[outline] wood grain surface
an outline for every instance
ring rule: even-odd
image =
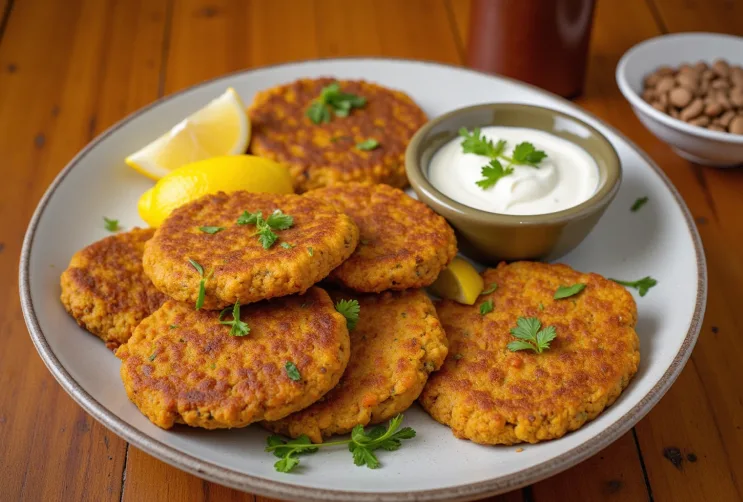
[[[105,128],[154,99],[227,72],[274,63],[320,57],[371,55],[424,59],[462,65],[469,13],[467,0],[0,0],[0,151],[2,155],[0,197],[0,317],[0,501],[270,501],[265,498],[232,490],[181,472],[126,444],[91,418],[58,386],[35,352],[23,322],[16,284],[21,242],[30,216],[48,184],[73,155]],[[658,34],[682,31],[714,31],[743,35],[743,2],[732,0],[604,0],[598,2],[585,92],[576,102],[618,128],[639,145],[664,169],[690,206],[703,239],[709,267],[709,300],[703,330],[691,359],[669,394],[629,433],[592,458],[567,471],[523,489],[490,499],[502,501],[673,501],[680,500],[743,501],[743,311],[739,302],[743,294],[743,227],[741,223],[743,170],[721,170],[692,165],[680,158],[643,128],[616,87],[613,71],[620,56],[635,43]]]

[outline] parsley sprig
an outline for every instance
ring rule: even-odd
[[[258,235],[258,239],[264,249],[269,249],[278,239],[278,235],[272,230],[284,230],[290,228],[294,223],[293,217],[285,214],[279,209],[276,210],[264,220],[262,212],[251,213],[245,210],[237,220],[237,225],[248,225],[252,224],[256,226],[256,231],[254,235]]]
[[[331,110],[336,117],[347,117],[352,108],[360,108],[366,105],[366,98],[348,93],[341,92],[339,84],[335,82],[322,89],[319,98],[315,99],[306,110],[305,114],[313,123],[318,124],[322,122],[327,123],[331,122]]]
[[[382,425],[376,426],[366,432],[362,426],[358,425],[353,428],[350,439],[316,444],[312,443],[307,435],[301,435],[295,439],[289,440],[277,435],[272,435],[267,438],[267,446],[264,451],[271,452],[280,459],[273,465],[277,471],[287,473],[293,471],[300,463],[298,456],[317,452],[320,447],[347,445],[352,455],[354,464],[358,466],[366,466],[371,469],[376,469],[381,465],[374,451],[381,449],[393,451],[400,448],[403,440],[415,438],[416,433],[411,427],[399,428],[403,420],[403,415],[398,415],[389,421],[388,427]]]
[[[483,189],[489,188],[495,185],[500,179],[513,173],[513,168],[509,166],[505,168],[502,165],[497,159],[491,159],[488,165],[482,167],[481,170],[482,179],[475,183]]]
[[[639,296],[644,297],[651,288],[658,284],[656,280],[649,276],[643,278],[636,281],[624,281],[616,279],[609,279],[626,287],[630,287],[638,290]]]
[[[250,329],[249,325],[240,319],[240,305],[238,300],[232,307],[232,320],[228,321],[223,320],[224,316],[230,311],[230,306],[221,311],[219,318],[219,324],[231,326],[229,335],[234,336],[245,336],[250,333]]]
[[[525,165],[537,168],[539,163],[547,156],[545,152],[536,149],[532,143],[522,142],[516,145],[510,157],[504,154],[507,144],[506,140],[500,140],[496,143],[482,135],[479,128],[474,128],[471,134],[464,126],[458,133],[463,139],[461,145],[464,153],[470,153],[485,156],[490,158],[489,164],[482,167],[481,172],[483,178],[475,183],[483,189],[487,189],[495,185],[500,179],[513,173],[513,165]],[[504,160],[508,163],[505,167],[498,159]]]
[[[336,304],[335,309],[346,318],[347,326],[348,330],[351,331],[356,327],[359,317],[360,311],[360,306],[358,300],[349,300],[341,299]]]
[[[541,321],[533,317],[528,318],[520,317],[517,321],[517,327],[510,330],[511,334],[518,339],[509,343],[506,347],[511,351],[532,350],[536,353],[541,353],[549,348],[549,344],[556,336],[556,330],[552,325],[541,330]]]

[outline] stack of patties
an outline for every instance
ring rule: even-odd
[[[432,303],[422,287],[430,285],[456,254],[456,240],[453,232],[444,219],[400,190],[389,186],[350,183],[308,192],[304,197],[328,202],[351,217],[360,230],[359,245],[351,257],[329,274],[328,281],[341,288],[330,292],[336,301],[357,301],[360,310],[357,323],[350,326],[351,354],[348,366],[338,385],[312,406],[278,421],[263,423],[267,429],[294,437],[306,434],[314,442],[321,442],[324,437],[349,432],[354,426],[380,423],[406,410],[418,397],[431,373],[439,369],[447,355],[447,339]]]
[[[80,325],[104,339],[122,361],[121,374],[129,399],[155,424],[166,429],[178,423],[212,429],[239,427],[258,421],[295,437],[305,432],[317,441],[330,434],[346,432],[358,424],[379,423],[407,408],[418,397],[430,373],[439,368],[446,356],[446,339],[431,302],[420,287],[430,284],[457,252],[453,232],[443,219],[399,190],[383,185],[346,185],[301,196],[242,193],[208,195],[176,209],[158,230],[135,230],[109,237],[78,252],[62,277],[62,301]],[[314,285],[326,278],[359,291],[406,290],[376,294],[347,293],[335,288],[330,294]],[[353,300],[358,300],[360,315],[355,315]]]

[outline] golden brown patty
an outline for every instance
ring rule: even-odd
[[[640,358],[638,337],[634,329],[637,314],[634,299],[624,288],[596,274],[582,274],[565,265],[519,262],[484,271],[485,286],[495,283],[499,286],[494,293],[482,296],[474,306],[466,306],[444,300],[436,307],[450,343],[449,355],[440,371],[430,377],[419,401],[434,419],[451,427],[455,436],[484,444],[534,443],[559,437],[582,426],[615,401],[637,370]],[[544,327],[554,326],[557,335],[548,350],[539,354],[529,351],[510,352],[506,347],[515,338],[508,332],[516,326],[518,317],[537,317]],[[553,296],[558,286],[585,283],[585,289],[576,296],[554,301]],[[494,302],[494,311],[485,315],[480,314],[479,305],[490,299]]]
[[[429,286],[457,253],[456,239],[453,231],[446,221],[424,204],[410,197],[402,191],[385,185],[368,185],[352,183],[311,191],[306,196],[327,201],[353,218],[360,231],[360,243],[351,257],[332,272],[329,278],[347,287],[360,292],[379,292],[390,289],[397,290]]]
[[[122,360],[121,375],[128,396],[153,423],[167,429],[178,423],[210,429],[240,427],[262,419],[276,420],[311,404],[337,384],[348,362],[349,340],[345,318],[336,311],[328,294],[320,288],[312,288],[304,295],[295,295],[241,307],[241,320],[249,324],[250,332],[247,336],[230,336],[230,327],[220,324],[217,311],[195,311],[192,305],[170,301],[141,323],[127,344],[120,347],[116,354]],[[292,379],[286,363],[293,363],[299,371],[299,380]]]
[[[73,256],[68,268],[61,274],[61,300],[65,308],[80,326],[102,339],[110,349],[114,349],[127,341],[140,321],[159,308],[167,298],[157,290],[142,270],[142,256],[145,242],[152,237],[154,229],[136,229],[110,236],[86,247]]]
[[[351,355],[348,366],[338,385],[313,405],[276,422],[263,422],[264,426],[273,431],[294,437],[305,434],[314,442],[321,442],[323,437],[349,432],[354,426],[380,423],[406,410],[417,398],[431,373],[440,367],[447,355],[447,340],[431,302],[423,290],[410,290],[402,292],[387,292],[377,295],[352,296],[346,293],[331,292],[333,300],[358,299],[360,306],[359,324],[351,331]]]
[[[202,266],[206,277],[204,309],[222,308],[238,301],[242,304],[302,292],[325,277],[352,253],[358,242],[358,229],[349,217],[324,202],[296,195],[259,194],[241,191],[230,194],[221,193],[205,196],[178,208],[166,220],[146,246],[143,259],[145,271],[159,289],[175,299],[194,304],[198,298],[201,276],[188,260],[193,260]],[[294,222],[290,229],[274,231],[280,238],[268,249],[264,249],[257,236],[255,224],[237,225],[237,220],[245,210],[251,213],[262,212],[264,219],[278,209],[293,217]],[[213,235],[199,230],[203,226],[225,227]]]
[[[398,187],[405,187],[408,183],[404,167],[404,156],[407,145],[413,135],[427,120],[425,114],[406,94],[363,81],[338,81],[342,92],[364,97],[367,101],[365,107],[353,109],[348,117],[332,117],[331,122],[315,124],[304,114],[311,103],[320,96],[322,89],[337,80],[330,78],[303,79],[258,93],[248,111],[252,126],[251,152],[288,165],[294,179],[295,189],[299,192],[343,182],[358,181],[389,184]],[[356,148],[356,144],[374,138],[380,147],[366,152]]]

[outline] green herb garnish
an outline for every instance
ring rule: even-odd
[[[549,349],[549,344],[556,336],[555,328],[551,325],[541,330],[541,323],[538,319],[533,317],[529,318],[520,317],[517,321],[517,327],[510,330],[511,334],[518,339],[509,343],[507,347],[510,351],[531,350],[537,353],[541,353],[545,350]]]
[[[481,315],[485,315],[488,313],[492,312],[494,309],[494,304],[492,300],[493,299],[489,299],[481,304],[480,303],[479,310]]]
[[[229,307],[223,309],[219,316],[219,324],[231,326],[229,335],[234,336],[247,336],[250,332],[250,328],[247,323],[243,322],[240,318],[240,305],[238,300],[232,307],[232,313],[233,319],[230,321],[224,321],[223,319],[230,309]]]
[[[287,242],[283,242],[280,244],[282,248],[286,249],[290,249],[294,247],[295,246]]]
[[[270,228],[278,230],[285,230],[289,228],[294,225],[294,220],[292,216],[284,214],[280,209],[277,209],[267,218],[266,222]]]
[[[293,381],[297,381],[301,380],[301,376],[299,371],[296,365],[290,361],[285,362],[285,369],[288,377]]]
[[[482,167],[481,170],[482,179],[477,181],[476,184],[484,190],[493,186],[502,178],[513,173],[513,168],[511,167],[503,168],[502,164],[496,159],[491,159],[488,165]]]
[[[356,148],[363,151],[368,151],[373,150],[379,147],[379,142],[375,139],[371,138],[356,144]]]
[[[554,294],[553,298],[557,300],[567,298],[577,294],[583,290],[587,286],[581,283],[577,283],[570,286],[559,286]]]
[[[272,230],[284,230],[289,228],[293,225],[294,221],[292,216],[284,214],[280,209],[276,209],[265,221],[261,212],[252,213],[245,211],[237,218],[237,225],[246,225],[253,224],[257,227],[254,235],[258,235],[258,239],[264,249],[268,249],[277,241],[278,235]]]
[[[201,226],[200,225],[199,230],[205,233],[212,235],[217,233],[225,229],[225,227],[209,226]]]
[[[646,195],[645,197],[641,197],[636,199],[636,200],[630,208],[632,212],[636,212],[637,211],[646,204],[649,200],[649,199]]]
[[[171,324],[170,327],[170,329],[174,329],[178,328],[178,325],[174,324]]]
[[[491,283],[488,288],[487,288],[480,293],[481,295],[485,295],[490,294],[497,290],[498,286],[498,284],[496,283]]]
[[[657,285],[657,281],[651,277],[649,276],[643,278],[636,281],[624,281],[616,279],[609,279],[626,287],[630,287],[638,290],[640,296],[643,297],[646,295],[649,289]]]
[[[150,362],[154,361],[157,355],[156,351],[155,353],[152,353],[148,358]]]
[[[314,252],[313,247],[308,247],[307,250],[310,257],[314,256]]]
[[[505,140],[500,140],[496,143],[482,135],[479,128],[474,128],[471,134],[465,127],[459,129],[459,134],[463,139],[461,145],[464,153],[470,153],[485,156],[491,159],[487,166],[483,166],[481,172],[483,178],[475,183],[483,189],[487,189],[495,185],[500,179],[513,173],[513,165],[526,165],[537,168],[539,163],[548,156],[544,151],[536,150],[533,144],[526,142],[517,144],[510,157],[503,155],[507,144]],[[498,158],[509,163],[505,167],[499,162]]]
[[[360,306],[357,300],[350,300],[340,299],[335,306],[336,310],[346,318],[347,326],[348,330],[351,331],[355,328],[359,318],[360,310]]]
[[[547,156],[545,152],[540,150],[536,150],[533,144],[527,142],[523,142],[516,145],[513,152],[510,160],[511,160],[513,164],[522,165],[529,165],[533,167],[538,167],[537,165]]]
[[[348,93],[341,92],[339,84],[335,82],[321,89],[320,97],[314,100],[307,109],[305,114],[313,123],[318,124],[322,122],[327,123],[331,121],[331,110],[338,117],[347,117],[352,108],[360,108],[366,105],[366,98]]]
[[[116,232],[120,230],[119,220],[114,219],[110,219],[106,217],[103,217],[104,223],[104,227],[107,231],[112,232]]]
[[[278,435],[268,436],[265,450],[280,458],[274,465],[275,469],[280,472],[290,472],[296,468],[300,462],[297,456],[314,453],[321,447],[348,445],[355,465],[360,466],[366,466],[371,469],[376,469],[381,465],[374,451],[381,449],[391,452],[400,448],[403,440],[414,438],[416,434],[411,427],[399,428],[403,420],[403,415],[398,415],[391,420],[386,428],[381,425],[371,428],[367,433],[361,425],[356,425],[352,431],[350,439],[316,444],[312,444],[308,436],[304,435],[290,441]]]
[[[480,134],[480,128],[474,128],[471,134],[466,128],[462,127],[459,131],[459,135],[463,138],[461,145],[463,149],[463,153],[470,153],[485,156],[491,158],[496,158],[502,155],[505,149],[506,143],[503,139],[494,144],[492,140],[487,139],[485,136]]]
[[[203,268],[199,263],[194,260],[189,258],[188,261],[195,269],[199,274],[201,278],[199,285],[199,290],[195,306],[195,309],[198,310],[202,308],[205,300],[205,283],[207,278],[204,276],[204,272]]]
[[[539,310],[542,311],[544,310],[544,306],[542,302],[540,302],[538,306]]]

